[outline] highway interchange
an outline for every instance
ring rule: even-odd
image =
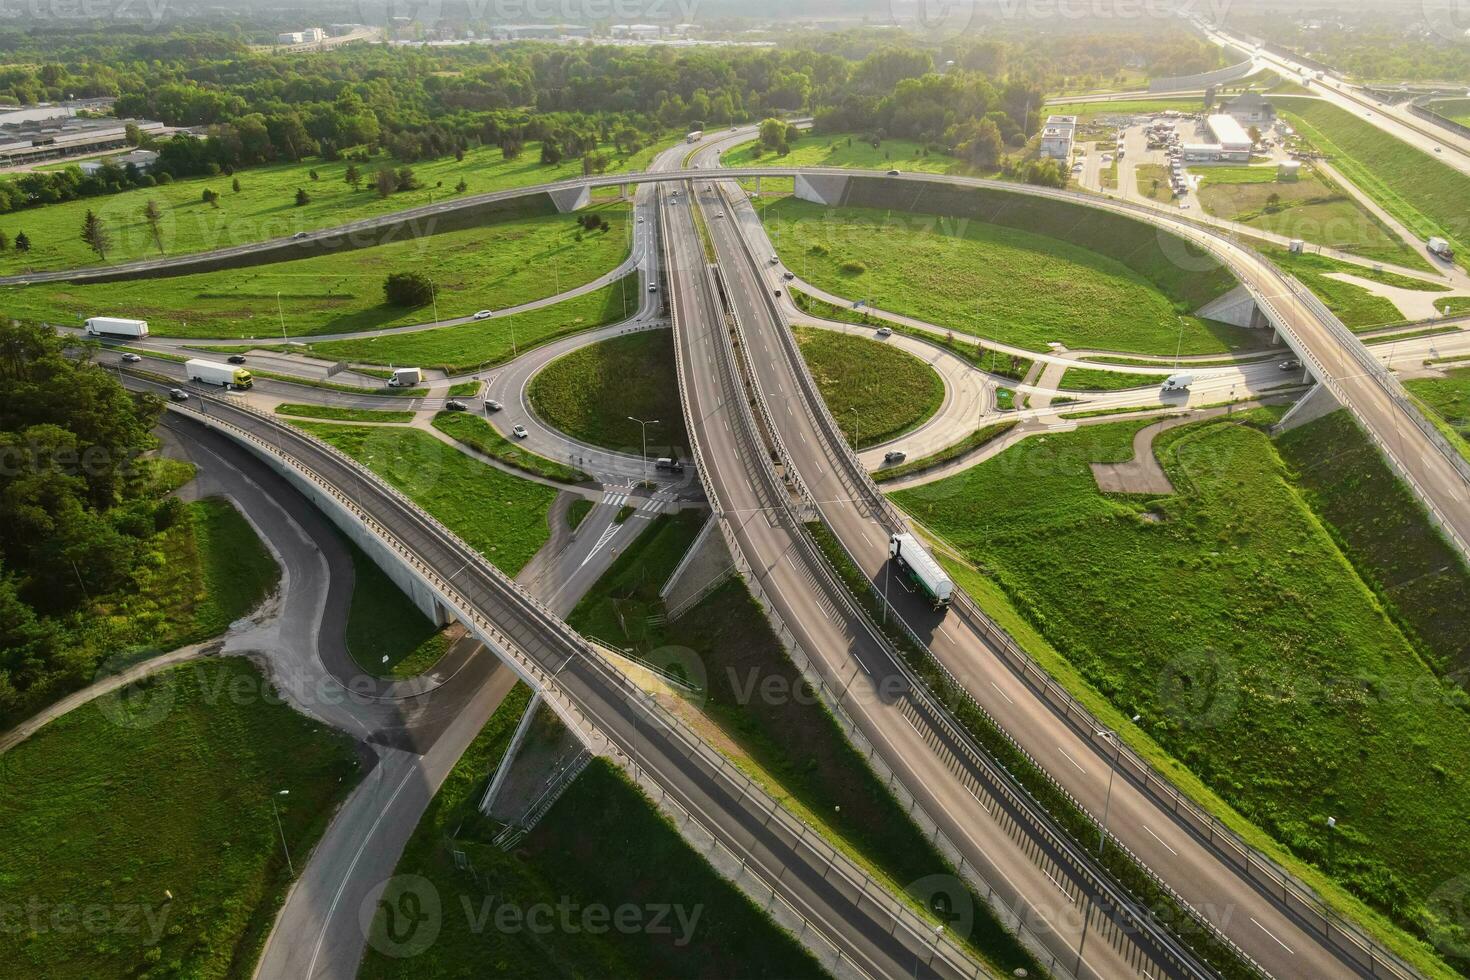
[[[687,161],[683,147],[662,155],[651,174],[584,180],[583,185],[638,183],[635,212],[647,218],[629,261],[662,284],[674,322],[684,402],[700,482],[748,574],[778,620],[786,624],[851,719],[963,860],[1017,917],[1058,976],[1192,975],[1200,966],[1160,932],[1128,917],[1127,906],[1079,848],[1062,840],[988,769],[937,704],[915,688],[886,642],[829,580],[795,521],[797,514],[819,513],[867,576],[881,584],[888,533],[900,520],[865,477],[882,446],[857,459],[840,443],[789,338],[792,308],[773,296],[783,270],[764,261],[772,249],[748,200],[733,181],[713,174],[721,147],[750,136],[743,130],[699,148]],[[406,501],[345,460],[272,418],[227,402],[209,401],[203,420],[282,466],[298,485],[316,484],[392,545],[473,631],[539,688],[592,745],[651,778],[734,852],[740,854],[863,975],[906,975],[922,952],[919,975],[966,975],[974,965],[898,913],[875,911],[832,882],[832,859],[762,823],[760,804],[689,744],[691,735],[660,715],[560,621],[581,592],[565,589],[550,608],[537,604]],[[1116,744],[1057,705],[999,646],[993,626],[963,602],[940,617],[908,594],[891,591],[892,609],[976,701],[1091,814],[1110,811],[1109,832],[1270,975],[1325,977],[1360,972],[1343,937],[1326,935],[1318,919],[1269,894],[1265,885],[1137,778],[1109,779]],[[1049,196],[1120,210],[1205,244],[1247,281],[1312,372],[1349,405],[1463,542],[1470,527],[1462,475],[1436,449],[1355,340],[1343,337],[1261,257],[1203,225],[1137,206],[1058,192]],[[386,800],[368,793],[343,823],[344,844],[324,847],[284,910],[263,962],[261,976],[352,976],[362,947],[351,900],[367,900],[397,851],[389,845],[368,875],[359,871],[350,841],[392,808],[397,793]],[[659,303],[640,287],[640,311],[629,322],[543,348],[488,373],[487,394],[509,407],[496,424],[532,423],[532,448],[583,467],[607,483],[641,476],[642,460],[579,446],[537,421],[524,400],[525,383],[549,359],[596,336],[665,326]],[[947,415],[909,435],[914,452],[930,452],[993,410],[984,385],[947,373]],[[1202,370],[1197,404],[1281,382],[1274,360]],[[451,738],[424,772],[412,806],[387,820],[402,842],[460,744]],[[434,408],[441,400],[315,392],[310,399],[374,407]],[[1155,390],[1091,394],[1087,408],[1154,404]],[[800,492],[793,496],[761,461],[767,457],[752,440],[773,444]],[[691,212],[700,208],[718,259],[719,281],[708,268]],[[258,409],[301,394],[300,386],[262,381]],[[1390,356],[1419,357],[1435,338],[1413,338]],[[198,257],[142,263],[136,273],[186,267]],[[671,496],[699,494],[692,475],[663,487]],[[1017,417],[1056,426],[1058,413],[1044,406]],[[749,357],[743,369],[728,342],[731,321]],[[935,180],[992,187],[992,182],[902,174],[898,181]],[[792,170],[757,167],[748,175],[789,176]],[[468,720],[454,729],[459,741],[478,730]],[[750,415],[747,383],[765,417]],[[596,564],[577,578],[584,588],[595,580]],[[806,175],[847,178],[847,173],[811,169]],[[299,960],[302,945],[328,954]],[[178,370],[166,362],[149,362],[158,374]],[[1157,373],[1157,368],[1118,366],[1123,372]]]

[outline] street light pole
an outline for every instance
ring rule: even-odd
[[[278,319],[282,334],[283,344],[288,343],[286,329],[284,322],[280,291],[277,291],[276,296],[278,308]]]
[[[640,424],[642,435],[642,469],[645,479],[647,475],[647,458],[646,427],[650,424],[658,424],[660,420],[641,420],[631,416],[626,417],[631,421]]]
[[[271,803],[274,817],[277,824],[285,856],[288,863],[288,870],[292,877],[294,877],[294,867],[292,863],[283,828],[275,802],[274,796],[269,798]],[[289,790],[281,790],[275,795],[284,796],[289,796]]]
[[[432,279],[430,279],[431,295],[432,308],[433,308],[434,323],[437,327],[439,320],[437,310],[437,300],[436,289]]]
[[[1121,750],[1121,746],[1114,732],[1105,730],[1097,732],[1098,736],[1105,738],[1113,744],[1115,751],[1110,767],[1110,773],[1105,801],[1105,805],[1100,824],[1100,835],[1098,857],[1102,856],[1106,833],[1106,827],[1110,806],[1111,792],[1117,769],[1117,763]]]

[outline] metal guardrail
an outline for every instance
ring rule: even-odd
[[[1315,927],[1326,940],[1357,963],[1371,976],[1410,980],[1420,975],[1412,966],[1355,925],[1333,914],[1326,901],[1317,892],[1192,801],[1119,739],[1130,779],[1154,800],[1182,819],[1217,855]],[[958,612],[1000,652],[1021,677],[1055,709],[1077,733],[1094,743],[1107,727],[1060,685],[961,589],[956,589]],[[763,291],[763,299],[780,325],[783,346],[801,384],[810,415],[824,428],[854,487],[866,495],[873,510],[889,518],[889,532],[906,529],[906,519],[884,496],[844,440],[802,358],[781,309]],[[1370,363],[1379,379],[1386,371],[1340,321],[1299,282],[1293,291],[1302,290],[1316,304],[1313,313],[1326,316],[1350,341],[1356,355]],[[1452,540],[1464,545],[1421,491],[1419,495]],[[1273,323],[1285,322],[1266,296],[1252,289],[1258,301],[1274,315]],[[1315,365],[1319,380],[1329,377],[1320,363],[1298,342],[1304,355]],[[1243,284],[1249,279],[1229,258],[1221,258]],[[1231,245],[1256,254],[1252,248],[1230,241]],[[1347,404],[1339,388],[1333,394]]]

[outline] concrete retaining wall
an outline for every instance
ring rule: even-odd
[[[828,175],[814,175],[810,176],[799,174],[794,177],[794,195],[799,199],[828,206],[836,206],[841,204],[848,184],[848,178],[844,176]]]
[[[1147,91],[1157,92],[1195,91],[1243,78],[1252,73],[1255,63],[1246,52],[1233,46],[1226,47],[1227,55],[1246,59],[1238,63],[1208,72],[1185,76],[1176,76],[1150,80]]]
[[[1470,139],[1470,127],[1457,122],[1442,115],[1428,107],[1427,103],[1433,101],[1435,97],[1421,97],[1409,102],[1408,109],[1412,114],[1448,131]]]
[[[1270,323],[1257,304],[1253,295],[1245,286],[1239,285],[1195,311],[1196,316],[1219,321],[1246,328],[1263,329],[1269,327]]]

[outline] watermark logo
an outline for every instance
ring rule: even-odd
[[[1426,901],[1426,909],[1430,923],[1429,928],[1430,936],[1436,947],[1449,958],[1459,961],[1470,961],[1470,874],[1462,874],[1447,881],[1433,892]]]
[[[907,893],[923,903],[926,908],[939,922],[936,933],[943,932],[953,938],[962,940],[971,935],[975,920],[975,904],[970,890],[961,879],[954,875],[942,873],[926,876],[908,884],[905,889]]]
[[[176,679],[171,671],[165,671],[126,682],[94,699],[92,703],[112,725],[127,730],[147,730],[164,721],[172,711],[176,697]],[[94,676],[94,683],[102,683],[121,675],[134,666],[159,655],[163,652],[152,648],[131,648],[108,657],[99,666]]]
[[[400,959],[418,956],[432,946],[439,935],[444,920],[439,892],[429,880],[419,875],[398,875],[386,880],[381,887],[370,892],[359,908],[359,923],[370,946],[378,952],[390,957]]]
[[[977,6],[975,0],[890,0],[890,16],[893,23],[906,32],[933,42],[954,38],[966,33],[974,26]]]
[[[1470,0],[1421,0],[1421,14],[1424,22],[1430,30],[1442,38],[1452,41],[1463,41],[1470,36]]]
[[[1181,651],[1164,668],[1160,676],[1158,690],[1160,702],[1168,714],[1184,726],[1195,729],[1215,727],[1224,723],[1234,715],[1239,701],[1239,681],[1234,661],[1229,656],[1207,648]]]
[[[20,20],[97,22],[108,21],[158,25],[170,15],[171,0],[0,0],[0,18],[15,18]]]

